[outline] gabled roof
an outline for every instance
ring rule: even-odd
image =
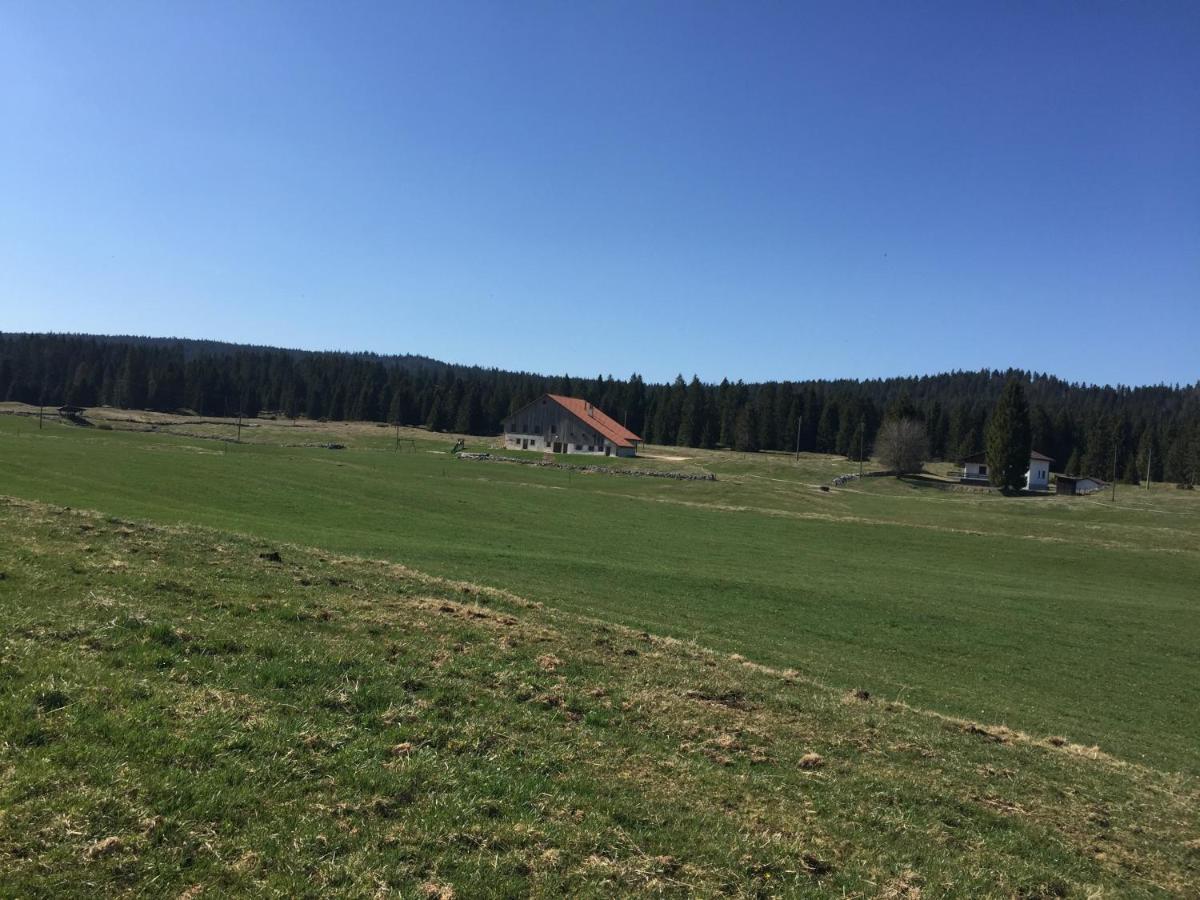
[[[986,452],[980,452],[964,458],[961,462],[968,463],[986,463]],[[1031,460],[1036,460],[1041,461],[1052,462],[1053,458],[1045,455],[1036,450],[1032,450],[1030,456]]]
[[[619,447],[632,447],[634,442],[642,442],[642,438],[624,427],[595,406],[583,399],[551,394],[547,394],[548,398],[554,401]]]
[[[545,393],[544,398],[554,401],[558,405],[593,429],[616,446],[626,448],[632,448],[635,442],[644,443],[643,439],[617,422],[591,403],[583,399]],[[504,419],[506,421],[513,418],[526,408],[539,402],[535,401]]]
[[[1078,475],[1056,474],[1055,476],[1058,481],[1077,482],[1085,480],[1089,480],[1101,485],[1106,484],[1103,480],[1097,477],[1082,475]]]

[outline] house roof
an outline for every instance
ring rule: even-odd
[[[601,410],[584,399],[551,394],[547,394],[548,398],[554,401],[578,418],[588,424],[603,436],[619,447],[632,447],[634,442],[642,442],[642,438],[615,421]]]
[[[642,438],[626,428],[585,399],[545,393],[541,399],[549,399],[583,422],[618,447],[631,448],[635,442],[643,442]],[[538,402],[534,402],[506,417],[504,421],[515,418],[520,412]]]
[[[962,461],[965,463],[986,463],[986,452],[981,452],[965,457]],[[1052,462],[1053,458],[1043,454],[1033,449],[1030,454],[1031,460],[1036,460],[1041,461]]]

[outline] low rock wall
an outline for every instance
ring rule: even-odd
[[[588,473],[640,477],[666,478],[683,481],[717,481],[716,476],[711,473],[697,473],[618,468],[595,465],[578,465],[529,459],[485,453],[459,452],[456,458],[474,461],[503,462],[539,467],[578,471]]]

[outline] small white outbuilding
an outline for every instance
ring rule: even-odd
[[[1035,450],[1031,452],[1026,477],[1026,490],[1049,490],[1050,465],[1053,459]],[[978,453],[963,459],[963,471],[959,480],[965,484],[986,484],[989,480],[989,476],[986,453]]]

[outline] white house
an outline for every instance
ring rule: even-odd
[[[586,400],[545,393],[536,400],[503,419],[505,448],[572,454],[578,453],[627,457],[635,456],[642,439]]]
[[[1053,459],[1035,450],[1030,453],[1029,466],[1026,473],[1026,490],[1049,490],[1049,467]],[[986,453],[979,453],[963,459],[964,467],[960,479],[963,484],[986,484],[989,480]]]

